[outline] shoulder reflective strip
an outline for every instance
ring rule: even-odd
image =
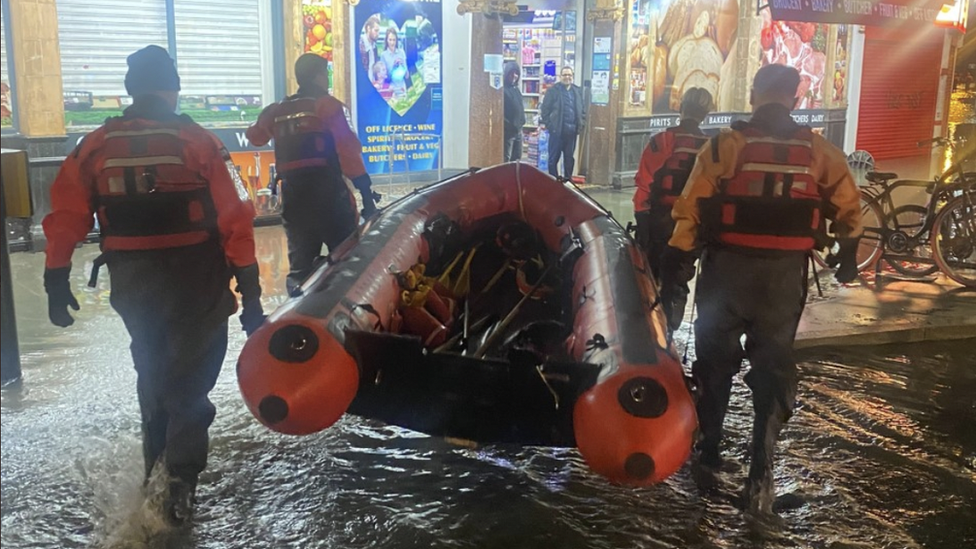
[[[800,139],[780,139],[769,137],[746,137],[746,143],[749,144],[759,143],[766,144],[777,144],[782,145],[812,147],[812,142]]]
[[[121,130],[108,132],[105,139],[112,138],[133,137],[155,135],[165,135],[180,136],[180,130],[171,128],[154,128],[156,129],[132,130]]]
[[[784,165],[763,163],[744,163],[740,171],[746,172],[750,171],[757,172],[765,172],[789,174],[811,174],[810,167],[788,165]]]
[[[103,168],[134,167],[153,165],[184,165],[183,159],[177,156],[149,156],[145,157],[117,158],[108,159],[104,164]]]
[[[113,176],[108,178],[108,189],[110,193],[117,194],[122,194],[125,190],[125,180],[123,177]]]
[[[690,153],[694,154],[698,153],[700,149],[696,148],[688,147],[676,147],[673,152],[676,153]]]
[[[250,200],[250,196],[248,192],[245,184],[236,166],[231,160],[227,160],[225,163],[235,187],[235,189],[241,201],[246,202]]]
[[[275,118],[275,123],[282,122],[294,119],[306,117],[316,117],[316,113],[305,111],[307,112],[302,112],[285,115],[279,116]]]

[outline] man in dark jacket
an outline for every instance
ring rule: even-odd
[[[586,109],[581,88],[573,83],[574,71],[572,67],[566,66],[561,71],[560,84],[550,87],[545,94],[541,109],[542,124],[549,133],[548,149],[549,153],[548,170],[551,175],[558,176],[557,166],[561,156],[564,158],[564,177],[571,178],[574,170],[574,154],[577,137],[582,130],[586,119]]]
[[[522,94],[519,89],[520,70],[516,62],[509,61],[504,66],[504,158],[506,162],[520,160],[522,151],[522,128],[526,121]]]

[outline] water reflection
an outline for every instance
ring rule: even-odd
[[[97,290],[83,290],[95,246],[77,251],[73,281],[83,308],[74,327],[62,332],[47,323],[41,285],[42,255],[15,254],[12,259],[26,380],[22,390],[2,393],[2,547],[7,548],[63,547],[338,548],[442,548],[797,547],[837,548],[972,547],[976,541],[976,365],[971,341],[807,353],[803,361],[799,411],[786,427],[776,474],[780,491],[792,492],[796,506],[770,525],[757,523],[737,510],[735,501],[747,471],[746,453],[752,418],[748,389],[737,383],[729,416],[728,464],[715,489],[703,494],[688,467],[661,485],[641,490],[614,488],[591,474],[574,450],[506,447],[463,448],[397,428],[348,417],[326,432],[303,438],[276,435],[256,423],[242,404],[234,376],[233,361],[243,344],[243,334],[233,329],[227,363],[212,396],[219,410],[213,429],[211,464],[202,476],[197,513],[191,529],[163,533],[142,511],[138,413],[124,327],[107,305],[107,276]],[[281,301],[287,267],[280,227],[257,231],[267,305]]]

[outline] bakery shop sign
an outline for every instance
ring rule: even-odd
[[[923,25],[932,25],[946,0],[770,0],[769,5],[773,20],[866,25],[875,26]]]

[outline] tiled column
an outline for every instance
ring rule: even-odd
[[[590,104],[585,128],[588,135],[587,168],[586,179],[588,184],[605,185],[613,185],[612,176],[616,162],[617,146],[617,125],[623,94],[622,90],[611,86],[608,103],[604,105]],[[588,10],[587,19],[593,23],[593,35],[588,38],[589,43],[583,45],[583,55],[593,55],[593,38],[598,37],[612,37],[612,46],[611,69],[616,70],[620,53],[626,45],[623,39],[621,20],[624,12],[613,0],[597,0],[597,6]],[[615,76],[624,77],[611,71],[611,81]]]

